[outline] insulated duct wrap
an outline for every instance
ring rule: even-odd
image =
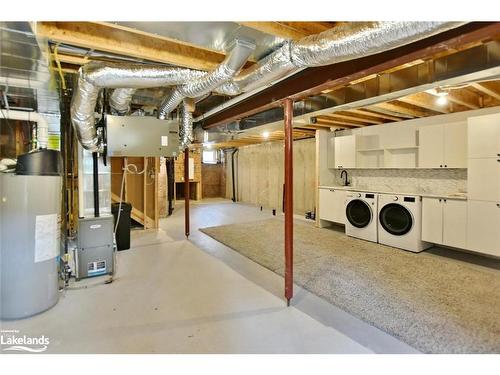
[[[71,119],[78,138],[83,147],[90,152],[100,151],[100,144],[95,127],[94,112],[100,88],[113,88],[126,89],[118,96],[123,99],[122,93],[130,94],[131,89],[178,85],[208,75],[204,72],[183,68],[168,67],[159,65],[129,64],[123,64],[96,62],[92,62],[80,68],[77,90],[73,96],[71,106]]]
[[[255,65],[245,70],[230,82],[219,87],[216,91],[228,95],[237,95],[261,87],[302,68],[327,65],[368,56],[392,49],[417,41],[462,25],[460,22],[361,22],[357,23],[345,23],[321,33],[305,37],[297,41],[292,41],[285,44],[266,58],[260,61]]]
[[[189,110],[188,106],[185,101],[182,101],[182,105],[181,105],[179,113],[180,117],[179,132],[179,147],[181,151],[188,147],[192,143],[193,139],[193,119],[192,114]]]
[[[235,44],[231,51],[221,64],[214,70],[204,76],[181,85],[177,87],[164,99],[159,108],[159,118],[163,119],[179,105],[183,98],[195,98],[211,92],[222,84],[228,81],[237,74],[246,62],[255,48],[255,44],[249,42],[244,40],[236,40]]]
[[[109,103],[113,114],[124,115],[128,113],[130,109],[130,104],[132,100],[132,96],[133,96],[137,89],[133,88],[116,88],[113,92],[109,100]]]

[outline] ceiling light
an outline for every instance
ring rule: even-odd
[[[266,139],[269,138],[270,134],[269,131],[265,131],[262,133],[262,137]]]
[[[448,103],[448,99],[447,99],[446,95],[441,95],[437,97],[436,102],[438,105],[443,106],[447,104]]]

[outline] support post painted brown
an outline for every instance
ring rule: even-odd
[[[184,149],[184,184],[185,206],[185,235],[188,239],[190,232],[190,215],[189,208],[190,192],[189,169],[189,148]]]
[[[285,135],[284,150],[284,179],[285,183],[284,196],[285,226],[284,234],[285,252],[285,296],[288,307],[293,296],[293,128],[292,124],[293,112],[293,100],[288,98],[284,100],[284,131]]]

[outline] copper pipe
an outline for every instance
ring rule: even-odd
[[[285,249],[285,297],[287,300],[287,306],[290,306],[290,301],[293,296],[293,129],[292,125],[293,111],[293,100],[288,98],[284,100],[284,131],[285,135],[284,148],[284,180],[285,184],[284,197],[285,227],[284,235]]]
[[[188,239],[190,232],[190,218],[189,207],[190,193],[189,170],[189,148],[185,148],[184,153],[184,184],[185,206],[185,235]]]

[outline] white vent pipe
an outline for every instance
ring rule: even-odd
[[[37,112],[33,112],[13,110],[1,110],[2,117],[8,120],[16,120],[33,122],[37,123],[37,140],[38,148],[47,148],[48,142],[48,124],[47,120],[44,116]]]

